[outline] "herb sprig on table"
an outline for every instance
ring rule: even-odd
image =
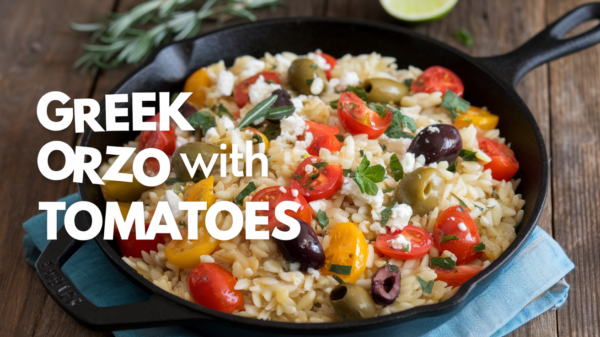
[[[75,62],[74,67],[86,70],[110,69],[125,63],[134,64],[143,61],[155,48],[173,41],[178,41],[195,36],[199,31],[202,23],[208,20],[215,20],[220,24],[234,17],[239,17],[252,21],[258,19],[252,10],[270,6],[273,10],[282,0],[208,0],[200,2],[192,0],[149,0],[142,3],[125,13],[118,13],[112,12],[105,15],[99,22],[86,24],[72,23],[71,28],[76,31],[91,34],[91,43],[81,46],[87,52]]]

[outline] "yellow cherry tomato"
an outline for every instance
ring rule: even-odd
[[[205,227],[204,220],[206,215],[206,211],[201,211],[201,215],[202,219],[200,224],[186,224],[189,226],[194,225],[198,226],[198,240],[187,240],[187,230],[182,231],[183,240],[174,240],[169,243],[165,250],[165,255],[169,262],[178,267],[187,269],[193,268],[199,264],[201,255],[209,255],[213,253],[221,242],[213,238],[208,232]],[[207,210],[215,203],[216,197],[213,192],[214,177],[210,176],[209,178],[200,181],[187,189],[184,194],[184,201],[207,201]]]
[[[123,218],[124,219],[126,219],[131,206],[131,202],[118,202],[118,205]]]
[[[132,182],[110,181],[104,181],[104,185],[101,186],[101,188],[106,197],[111,201],[115,200],[117,201],[130,202],[138,200],[143,192],[153,188],[141,184],[134,176]]]
[[[322,270],[323,274],[328,275],[334,275],[329,270],[332,265],[352,266],[350,274],[346,275],[335,273],[338,276],[348,283],[355,283],[361,276],[365,270],[366,266],[366,262],[368,255],[368,245],[363,234],[354,223],[348,222],[336,225],[329,234],[330,238],[329,245],[325,252],[325,264]]]
[[[190,92],[193,94],[188,98],[187,102],[192,104],[199,108],[200,107],[204,106],[205,102],[206,94],[206,88],[211,86],[211,81],[206,70],[203,67],[192,74],[186,81],[183,91],[186,92]]]
[[[480,129],[485,130],[490,130],[495,129],[499,121],[499,117],[483,109],[476,107],[472,106],[463,114],[458,114],[453,124],[457,129],[467,127],[471,124]]]
[[[262,153],[266,153],[270,146],[270,143],[266,136],[262,133],[256,129],[249,127],[246,130],[250,132],[253,136],[255,134],[260,136],[264,145],[264,152],[262,146],[254,140],[253,139],[253,144],[258,147],[258,150]]]

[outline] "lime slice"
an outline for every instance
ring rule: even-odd
[[[450,12],[459,0],[379,0],[387,13],[400,20],[410,22],[421,22],[434,21],[440,19]]]

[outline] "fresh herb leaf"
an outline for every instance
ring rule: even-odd
[[[202,109],[190,116],[187,120],[194,129],[202,131],[202,135],[205,135],[208,130],[209,129],[216,126],[215,117],[210,110],[206,109]]]
[[[345,138],[343,135],[338,135],[340,134],[336,135],[335,134],[336,139],[340,142],[344,142]]]
[[[467,101],[459,97],[453,92],[451,90],[447,89],[443,97],[442,101],[441,106],[445,108],[451,113],[451,119],[454,123],[456,117],[459,113],[464,114],[470,107],[470,103]]]
[[[497,192],[497,191],[494,190],[492,193],[492,196],[495,198],[499,198],[499,196]],[[495,207],[494,205],[492,208]]]
[[[396,188],[391,188],[393,189],[386,189],[381,192],[385,193],[383,194],[393,192],[395,189]]]
[[[387,151],[387,146],[385,145],[381,145],[382,151]]]
[[[454,195],[458,200],[459,201],[459,205],[462,207],[468,208],[468,207],[464,201],[460,198]]]
[[[180,220],[179,226],[183,227],[187,227],[187,226],[186,222],[182,220],[181,222]]]
[[[277,82],[273,81],[275,80],[269,79],[265,81],[266,83],[271,84],[277,84]]]
[[[311,69],[316,70],[318,67],[316,63],[314,63],[311,65]]]
[[[267,111],[265,118],[269,119],[278,120],[291,116],[294,112],[296,107],[292,106],[282,106],[280,107],[272,108]]]
[[[332,277],[340,284],[344,284],[345,283],[343,279],[338,276],[334,274]]]
[[[386,207],[385,209],[381,211],[381,219],[380,223],[383,228],[387,223],[391,214],[392,210],[392,209],[397,203],[398,202],[394,202]]]
[[[307,79],[306,82],[307,85],[311,85],[313,83],[314,79],[314,78],[310,79]]]
[[[414,80],[415,79],[409,78],[408,78],[404,80],[405,85],[410,88],[411,87]]]
[[[237,126],[236,129],[241,129],[249,125],[253,122],[261,118],[264,118],[268,111],[271,105],[275,102],[279,95],[272,95],[272,96],[262,101],[249,111],[247,113]]]
[[[363,157],[364,157],[364,151],[365,150],[361,149],[360,149],[359,153],[360,151],[360,156]]]
[[[383,181],[385,178],[386,169],[381,165],[374,165],[376,166],[371,166],[369,167],[362,173],[363,177],[364,177],[370,180],[375,183],[379,183]]]
[[[402,179],[403,179],[404,175],[403,167],[402,166],[397,155],[397,154],[394,153],[390,158],[390,168],[392,172],[392,175],[395,181],[397,182]]]
[[[336,109],[337,109],[338,104],[339,100],[334,100],[336,101],[331,101],[329,104],[331,108]]]
[[[170,99],[170,104],[172,104],[176,99],[179,95],[181,93],[177,92],[175,93],[173,93]]]
[[[391,272],[397,272],[399,270],[398,266],[392,264],[388,264],[388,270]]]
[[[346,90],[344,91],[349,92],[347,91],[355,93],[356,95],[364,101],[366,101],[367,100],[366,95],[366,93],[362,86],[347,86]]]
[[[459,208],[462,213],[466,213],[463,207],[464,206],[459,206]]]
[[[455,173],[457,168],[457,162],[452,163],[447,169],[450,172]]]
[[[416,132],[416,123],[412,118],[405,115],[400,110],[387,105],[386,108],[390,110],[393,114],[392,122],[391,123],[384,133],[390,138],[398,139],[399,138],[407,138],[412,139],[415,137],[413,135],[404,131],[405,127],[409,129],[412,133]]]
[[[314,188],[315,187],[311,186],[307,189],[312,190],[314,190]]]
[[[253,134],[251,139],[254,146],[255,145],[259,144],[264,143],[264,142],[263,138],[258,134]]]
[[[408,244],[406,245],[404,245],[402,249],[403,251],[408,252],[409,252],[410,248],[410,245]]]
[[[354,174],[352,170],[350,169],[343,169],[343,176],[348,177],[353,176]]]
[[[460,28],[462,29],[457,30],[453,35],[458,41],[467,47],[472,47],[473,45],[473,40],[472,36],[470,32],[464,28]]]
[[[417,278],[422,287],[423,291],[423,293],[427,294],[431,294],[433,286],[434,286],[434,280],[432,280],[428,282],[424,280],[419,276],[417,276]]]
[[[445,243],[452,240],[460,240],[458,239],[460,238],[455,235],[446,235],[442,237],[441,242],[441,243]]]
[[[385,177],[385,169],[382,165],[369,166],[370,162],[365,155],[363,156],[356,173],[354,179],[361,191],[361,193],[366,193],[372,196],[376,196],[379,191],[376,184],[383,181]]]
[[[481,211],[482,211],[484,210],[485,209],[475,204],[473,204],[475,207]]]
[[[382,118],[383,118],[386,116],[387,112],[386,107],[378,103],[368,103],[367,105],[370,109],[374,111]]]
[[[464,149],[460,151],[459,156],[465,160],[463,161],[478,161],[477,157],[475,152],[468,150]]]
[[[444,258],[438,257],[431,257],[430,260],[430,265],[433,266],[445,269],[454,269],[456,266],[456,262],[449,257]]]
[[[473,247],[473,250],[476,252],[480,252],[484,250],[485,250],[486,247],[484,242],[480,242],[480,243]]]
[[[332,264],[329,269],[328,271],[334,273],[344,275],[350,275],[352,270],[352,266],[350,265],[342,265]]]
[[[329,164],[325,161],[320,161],[322,162],[317,162],[312,164],[312,166],[318,169],[326,167]]]
[[[234,118],[230,111],[221,103],[217,109],[216,114],[220,117],[224,117],[222,116],[227,115],[229,118],[234,119]]]
[[[292,179],[297,180],[301,180],[302,178],[302,176],[298,174],[293,174],[291,177]]]
[[[185,183],[185,180],[177,178],[168,178],[165,183],[169,186],[170,186],[177,183]]]
[[[361,193],[365,193],[370,195],[372,196],[376,196],[378,192],[378,189],[375,183],[361,175],[357,174],[354,178],[355,181],[359,187]]]
[[[264,134],[269,141],[271,141],[275,139],[281,134],[281,130],[280,125],[276,124],[268,124],[262,133]]]
[[[235,199],[235,203],[242,206],[244,198],[248,196],[251,193],[256,190],[256,185],[251,181],[240,193]]]
[[[317,218],[319,226],[323,229],[328,226],[329,222],[329,219],[326,213],[326,212],[323,211],[319,209],[318,213],[317,214]]]

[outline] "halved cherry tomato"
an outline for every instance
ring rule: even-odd
[[[367,107],[362,99],[352,92],[343,92],[338,102],[338,116],[343,127],[353,135],[362,134],[367,134],[369,139],[375,139],[382,135],[392,122],[393,115],[391,111],[387,110],[383,118],[374,111]]]
[[[335,152],[341,150],[341,145],[339,141],[335,135],[330,134],[322,136],[314,140],[311,144],[307,149],[308,153],[314,156],[318,156],[321,148],[327,149],[331,152]]]
[[[383,254],[389,257],[404,260],[408,260],[420,258],[428,254],[433,242],[431,235],[424,230],[418,227],[411,225],[409,225],[404,227],[401,231],[396,231],[392,233],[381,234],[377,237],[375,247]],[[400,235],[403,235],[407,241],[411,243],[409,251],[400,250],[393,248],[391,243],[389,241],[394,239]]]
[[[457,129],[467,127],[472,124],[476,127],[482,130],[490,130],[495,129],[499,121],[499,117],[493,114],[486,110],[476,107],[472,106],[463,114],[458,114],[453,124]]]
[[[484,165],[484,169],[491,169],[493,179],[503,181],[501,180],[510,181],[519,169],[519,163],[515,158],[513,151],[505,145],[484,137],[478,137],[479,148],[490,157],[492,161]]]
[[[205,68],[201,68],[193,73],[186,81],[185,83],[183,92],[190,92],[193,94],[186,100],[197,108],[199,108],[205,104],[206,93],[206,89],[211,86],[211,81]]]
[[[339,128],[336,126],[330,126],[309,121],[305,121],[305,132],[299,140],[303,140],[304,134],[308,132],[312,133],[314,139],[330,134],[335,135],[339,134]]]
[[[284,201],[292,201],[300,204],[301,205],[297,212],[293,212],[289,210],[284,213],[291,217],[302,220],[309,224],[310,224],[312,220],[311,209],[306,200],[299,192],[297,196],[294,196],[291,187],[271,186],[259,191],[252,197],[251,201],[265,201],[269,202],[269,211],[257,211],[257,216],[268,216],[268,222],[267,229],[272,230],[276,227],[284,226],[287,227],[277,220],[275,216],[275,209],[278,204]]]
[[[351,222],[337,224],[329,234],[330,238],[329,245],[325,252],[325,264],[321,269],[322,274],[327,275],[331,275],[336,274],[346,282],[351,283],[355,283],[362,276],[365,269],[368,255],[368,245],[365,239],[363,232],[359,229],[357,225]],[[341,274],[330,271],[332,265],[351,266],[350,274]]]
[[[337,59],[332,56],[328,54],[324,53],[320,51],[318,51],[315,53],[323,57],[330,66],[330,70],[324,70],[325,73],[328,81],[329,80],[331,79],[331,71],[335,66],[337,63]]]
[[[122,256],[140,258],[142,257],[142,251],[146,251],[148,254],[151,251],[157,251],[157,244],[165,244],[166,235],[160,234],[156,235],[154,240],[137,240],[136,237],[135,226],[133,226],[127,239],[122,239],[120,234],[116,232],[115,238],[121,252]],[[124,219],[126,218],[132,203],[126,202],[118,202],[119,208]],[[150,223],[146,223],[145,227],[147,231]]]
[[[445,93],[447,89],[453,91],[457,96],[462,97],[464,92],[464,86],[460,78],[455,73],[448,69],[440,66],[433,66],[428,68],[416,79],[412,83],[410,90],[414,93],[422,92],[431,93],[438,91]]]
[[[483,268],[474,266],[462,265],[464,266],[458,266],[454,269],[448,270],[450,269],[436,268],[434,270],[437,275],[436,280],[446,282],[448,285],[453,287],[460,286],[483,270]]]
[[[467,264],[481,257],[482,252],[477,252],[472,249],[480,242],[479,233],[475,224],[468,212],[471,210],[461,206],[454,206],[446,209],[439,215],[433,230],[434,243],[441,254],[445,249],[454,254],[457,258],[456,264]],[[447,241],[442,243],[445,239]]]
[[[328,198],[335,194],[341,188],[343,181],[343,171],[341,166],[336,164],[327,164],[326,166],[317,168],[313,166],[311,172],[307,172],[306,167],[323,161],[319,157],[313,156],[306,159],[299,165],[291,179],[290,188],[295,189],[309,201]]]
[[[280,83],[278,75],[276,72],[262,72],[258,74],[249,78],[243,80],[237,84],[234,90],[234,100],[238,107],[242,108],[250,101],[248,93],[249,93],[249,87],[257,81],[260,76],[262,76],[265,82],[269,81],[273,81],[277,83]]]
[[[168,156],[172,156],[175,150],[176,144],[176,136],[174,128],[170,125],[168,131],[163,131],[159,130],[160,112],[146,121],[149,122],[156,122],[156,131],[141,131],[138,141],[138,151],[148,148],[155,148],[161,150]],[[155,173],[159,172],[160,166],[158,160],[155,158],[148,158],[145,163],[145,167]]]
[[[244,310],[244,301],[242,291],[234,288],[237,282],[236,278],[224,268],[214,263],[202,263],[193,269],[187,279],[191,297],[198,304],[207,307],[211,309],[230,314],[234,312]]]

